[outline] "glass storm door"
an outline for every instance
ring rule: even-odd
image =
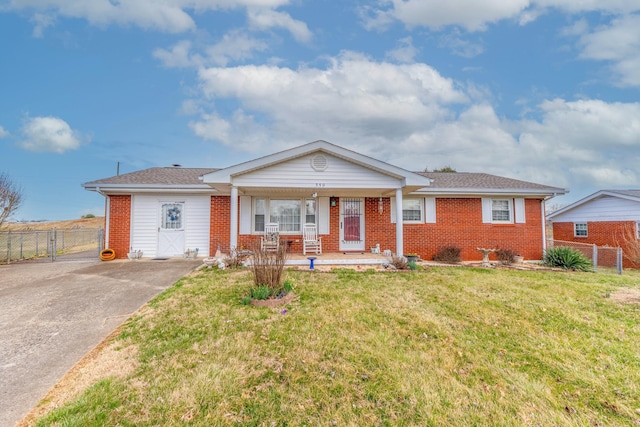
[[[364,234],[364,199],[360,198],[340,198],[340,251],[361,251],[365,249]]]
[[[157,256],[162,257],[183,257],[185,250],[184,215],[184,202],[173,202],[171,203],[161,203],[160,210],[160,225],[158,228],[158,247]]]

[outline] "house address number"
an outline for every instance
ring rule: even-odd
[[[326,184],[324,183],[316,183],[316,187],[325,187]]]

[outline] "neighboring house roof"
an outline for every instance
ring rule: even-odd
[[[154,167],[151,168],[124,174],[89,182],[82,184],[85,189],[96,191],[107,191],[135,189],[168,189],[172,188],[179,189],[203,189],[212,190],[209,186],[202,183],[200,176],[218,170],[213,168],[193,168],[171,167]]]
[[[441,194],[444,193],[449,194],[453,193],[460,194],[501,193],[507,194],[508,193],[546,195],[558,195],[565,194],[567,190],[560,188],[483,173],[453,172],[449,173],[443,172],[416,172],[431,179],[432,183],[430,187],[421,190],[421,192]]]
[[[630,189],[628,190],[601,190],[567,206],[548,214],[547,218],[551,220],[555,218],[574,219],[577,211],[584,210],[589,206],[602,205],[602,200],[615,200],[615,209],[623,210],[628,212],[615,212],[612,208],[612,202],[608,202],[609,206],[598,206],[600,212],[588,213],[599,217],[603,220],[623,220],[632,217],[640,217],[640,189]],[[589,218],[586,214],[584,218]]]

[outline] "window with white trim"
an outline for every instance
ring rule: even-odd
[[[587,237],[588,235],[588,230],[587,223],[574,223],[574,236],[577,237]]]
[[[492,199],[491,212],[492,223],[513,223],[513,208],[512,199]]]
[[[260,197],[253,198],[253,230],[258,233],[264,231],[265,223],[279,223],[279,228],[281,233],[300,233],[302,229],[302,223],[316,223],[317,213],[316,199],[276,199]],[[302,215],[302,208],[304,205],[304,218]]]
[[[640,221],[636,222],[636,238],[639,239],[640,239]]]
[[[423,207],[424,209],[423,199],[413,198],[403,198],[402,203],[402,214],[403,222],[422,222],[423,218]]]

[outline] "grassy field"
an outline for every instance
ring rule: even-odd
[[[163,425],[226,426],[446,426],[627,426],[640,424],[640,273],[628,272],[621,276],[586,273],[460,268],[431,268],[421,271],[403,273],[336,271],[331,273],[291,271],[286,274],[295,281],[298,298],[288,306],[275,309],[244,306],[240,302],[252,282],[246,271],[203,271],[181,280],[128,322],[107,349],[109,367],[84,390],[40,419],[38,426],[154,426]],[[52,396],[42,407],[59,405]],[[88,366],[86,372],[99,372],[99,366]]]

